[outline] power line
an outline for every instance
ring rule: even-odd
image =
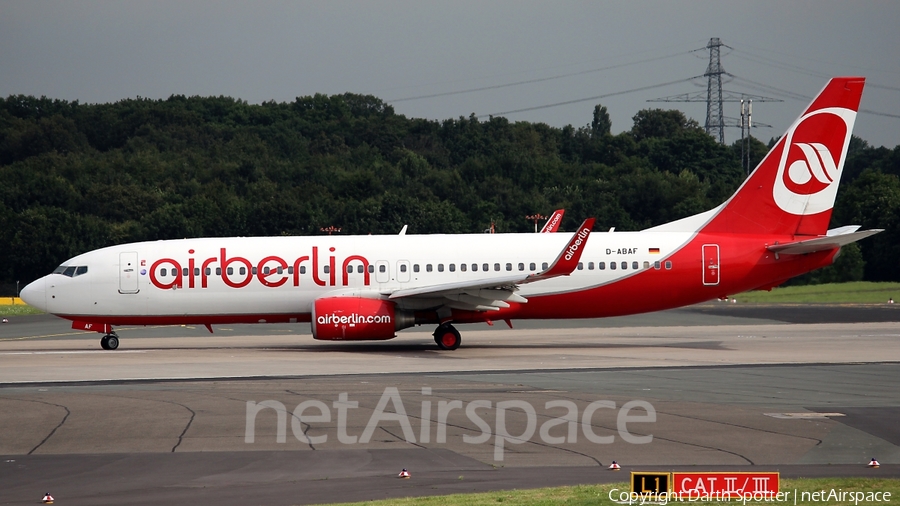
[[[396,99],[387,100],[388,103],[392,103],[462,94],[490,90],[554,80],[570,77],[589,74],[619,68],[666,59],[691,53],[693,51],[681,52],[675,53],[653,58],[603,67],[582,71],[540,78],[467,89],[414,96]]]
[[[604,99],[609,97],[621,95],[658,88],[690,81],[703,76],[695,76],[685,79],[680,79],[668,82],[604,94],[596,96],[572,100],[537,106],[502,112],[480,115],[475,117],[482,118],[493,116],[502,116],[519,113],[543,109],[589,101]]]

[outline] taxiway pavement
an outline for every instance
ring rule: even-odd
[[[438,352],[427,332],[403,332],[397,340],[375,343],[319,343],[293,329],[262,325],[204,335],[206,329],[177,328],[122,330],[122,345],[116,352],[102,352],[94,336],[74,335],[66,323],[41,316],[0,330],[0,503],[32,503],[48,490],[64,504],[249,504],[303,504],[627,480],[629,470],[719,469],[780,471],[783,476],[845,475],[900,476],[900,318],[900,310],[842,306],[744,310],[715,304],[627,319],[517,325],[517,329],[462,327],[464,345],[455,352]],[[605,470],[613,459],[624,465],[622,474]],[[874,456],[884,465],[876,471],[864,466]],[[409,481],[395,478],[402,467],[413,473]]]

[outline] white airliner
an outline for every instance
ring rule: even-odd
[[[435,324],[434,340],[441,349],[457,349],[462,339],[452,324],[504,321],[511,326],[514,319],[594,318],[655,311],[682,306],[750,290],[772,288],[793,277],[833,263],[842,246],[879,232],[853,226],[827,230],[864,83],[861,77],[833,78],[730,199],[713,210],[641,231],[591,233],[594,219],[587,219],[571,236],[562,233],[516,234],[202,238],[125,244],[88,252],[65,261],[53,273],[31,283],[20,294],[28,304],[73,321],[73,328],[103,332],[101,347],[114,350],[120,344],[113,325],[204,324],[211,332],[213,324],[295,322],[310,322],[316,340],[385,340],[395,337],[396,331],[420,324]]]

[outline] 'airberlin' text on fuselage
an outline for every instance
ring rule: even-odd
[[[244,257],[236,256],[229,257],[225,248],[220,248],[219,254],[201,260],[190,256],[185,264],[173,258],[164,258],[154,261],[149,270],[149,278],[152,284],[160,289],[187,288],[207,288],[210,277],[219,277],[226,286],[234,288],[243,288],[255,280],[263,286],[275,288],[282,286],[290,282],[292,286],[300,286],[302,271],[309,271],[303,277],[309,276],[317,286],[349,286],[352,275],[361,279],[367,287],[370,283],[369,261],[361,255],[351,255],[344,258],[341,263],[341,280],[337,279],[338,261],[333,254],[328,256],[323,269],[320,263],[318,247],[313,245],[311,255],[303,255],[289,260],[275,255],[267,256],[256,262]],[[195,250],[191,249],[187,252],[194,256]],[[334,254],[335,248],[330,246],[329,251]]]

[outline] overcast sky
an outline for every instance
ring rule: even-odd
[[[754,120],[773,127],[755,129],[754,135],[764,140],[781,134],[807,103],[832,75],[863,75],[869,79],[863,100],[854,132],[876,147],[900,145],[900,3],[895,0],[865,2],[819,1],[510,1],[158,1],[0,0],[0,95],[25,94],[94,103],[137,97],[165,98],[173,94],[233,96],[255,104],[266,100],[291,101],[297,96],[350,92],[376,95],[394,105],[397,114],[437,119],[475,115],[505,115],[512,121],[544,122],[554,126],[587,125],[596,102],[608,106],[615,133],[632,128],[632,116],[640,109],[652,107],[678,108],[703,125],[706,103],[647,103],[648,99],[705,91],[706,79],[685,80],[704,74],[710,54],[705,48],[711,37],[721,37],[723,69],[737,77],[724,85],[725,90],[784,99],[780,102],[754,103]],[[738,104],[725,104],[725,116],[738,117]],[[726,129],[727,143],[741,136],[739,128]]]

